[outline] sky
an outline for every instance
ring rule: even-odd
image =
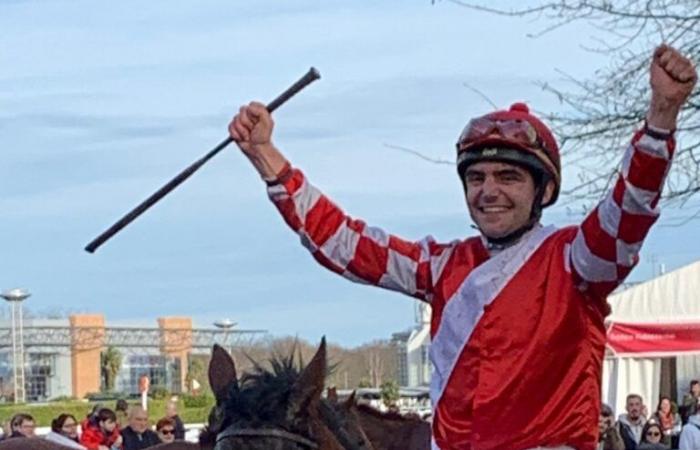
[[[561,83],[560,70],[576,77],[588,77],[607,60],[581,48],[594,31],[577,23],[532,40],[526,35],[541,30],[546,23],[479,13],[450,2],[391,0],[370,2],[316,1],[166,1],[4,0],[0,2],[0,256],[0,288],[25,287],[33,294],[26,304],[31,310],[104,313],[109,324],[155,324],[156,317],[188,315],[201,328],[228,317],[242,329],[265,329],[274,335],[296,335],[315,342],[322,336],[348,347],[389,336],[414,324],[414,301],[395,293],[353,284],[319,267],[277,215],[256,172],[233,145],[92,255],[82,250],[88,242],[176,174],[226,137],[226,126],[240,104],[253,100],[269,102],[314,65],[323,76],[275,112],[275,143],[306,176],[352,215],[406,238],[419,239],[429,234],[442,241],[473,235],[454,167],[426,162],[390,146],[409,147],[437,159],[452,160],[455,139],[469,118],[491,110],[489,103],[467,85],[477,89],[499,106],[525,100],[538,112],[563,112],[561,103],[538,87],[537,82]],[[661,262],[668,271],[692,262],[700,255],[695,223],[670,228],[663,218],[644,244],[641,262],[629,279],[640,282],[659,272]],[[564,225],[581,220],[556,205],[545,213],[544,221]],[[570,186],[576,176],[564,162],[564,186]]]

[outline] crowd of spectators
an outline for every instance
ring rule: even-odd
[[[613,411],[610,406],[602,404],[599,422],[600,436],[598,450],[667,450],[671,449],[688,450],[700,450],[700,382],[694,379],[690,385],[689,393],[685,394],[679,407],[667,396],[661,396],[656,408],[651,415],[641,396],[637,394],[629,394],[626,399],[625,413],[621,414],[615,420]]]
[[[8,423],[7,428],[0,439],[45,439],[70,448],[86,450],[141,450],[163,443],[167,443],[185,439],[185,427],[177,411],[177,403],[172,400],[167,403],[165,416],[156,422],[155,431],[152,427],[148,412],[139,405],[129,406],[126,401],[119,400],[114,410],[98,404],[80,421],[70,414],[61,414],[51,421],[51,430],[44,436],[40,437],[35,434],[36,422],[31,415],[24,413],[15,414]]]

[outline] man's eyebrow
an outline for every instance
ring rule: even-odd
[[[499,176],[504,175],[514,175],[523,176],[523,172],[519,170],[511,168],[507,168],[503,169],[497,170],[494,173]]]

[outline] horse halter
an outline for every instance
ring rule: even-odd
[[[293,442],[300,444],[309,449],[317,450],[320,447],[316,443],[300,435],[280,429],[254,429],[250,428],[234,429],[231,425],[222,432],[217,435],[216,440],[217,444],[222,441],[229,438],[244,437],[263,437],[274,438]]]

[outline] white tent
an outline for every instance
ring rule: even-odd
[[[605,361],[603,371],[603,401],[611,405],[618,414],[624,412],[626,394],[635,393],[642,395],[651,413],[655,407],[658,400],[662,357],[677,357],[676,370],[679,392],[685,392],[691,379],[700,378],[700,347],[700,260],[684,267],[609,296],[608,301],[612,308],[612,313],[607,319],[609,356]]]

